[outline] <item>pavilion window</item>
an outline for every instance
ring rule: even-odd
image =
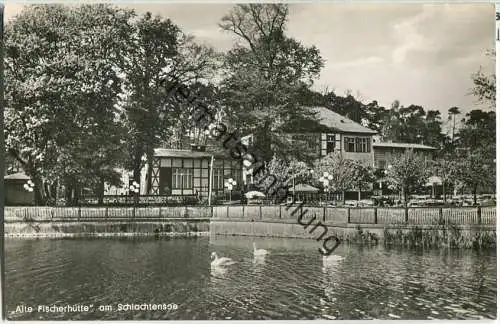
[[[223,169],[221,168],[214,168],[213,173],[213,188],[216,189],[222,189],[224,185],[224,178]]]
[[[192,189],[193,187],[193,171],[192,169],[180,168],[173,168],[172,177],[172,185],[173,189]]]

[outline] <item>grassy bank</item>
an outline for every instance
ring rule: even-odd
[[[420,226],[402,227],[385,227],[381,233],[369,228],[362,228],[359,224],[354,231],[345,232],[339,238],[345,243],[363,244],[372,245],[381,244],[407,247],[412,248],[436,248],[445,247],[452,248],[475,249],[496,248],[496,232],[490,229],[471,227],[463,227],[453,224],[442,224],[438,225],[424,227]]]
[[[496,248],[496,232],[491,230],[478,230],[474,227],[468,228],[462,228],[454,224],[443,224],[435,226],[435,228],[423,230],[420,226],[412,227],[409,231],[404,231],[400,229],[393,231],[384,230],[384,244],[391,245],[395,245],[411,247],[423,247],[434,248],[438,247],[461,248],[471,248],[475,249],[492,248]]]

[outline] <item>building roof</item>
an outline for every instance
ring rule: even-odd
[[[154,157],[161,157],[184,158],[191,158],[195,159],[202,158],[209,158],[213,156],[220,158],[226,158],[228,157],[220,153],[206,151],[204,152],[188,150],[166,149],[162,148],[158,148],[154,150]]]
[[[377,134],[377,131],[365,127],[360,124],[325,107],[307,107],[311,112],[316,113],[316,117],[319,119],[319,123],[322,125],[340,132],[351,133]]]
[[[17,173],[16,173],[4,176],[4,180],[28,180],[31,178],[28,176],[23,172],[19,172]]]
[[[383,142],[376,142],[378,143],[373,143],[372,147],[377,147],[396,148],[415,149],[432,150],[436,150],[436,148],[429,146],[421,144],[409,143],[403,143]]]

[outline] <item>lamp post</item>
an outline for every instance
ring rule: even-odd
[[[34,184],[31,180],[31,179],[27,181],[28,182],[23,185],[25,186],[23,186],[26,191],[30,192],[30,193],[34,191]],[[36,198],[35,200],[35,205],[36,203]]]
[[[393,166],[390,164],[386,167],[388,168],[384,170],[384,175],[386,178],[389,172],[389,170],[391,170]],[[382,196],[383,194],[383,189],[382,191]]]
[[[230,204],[232,201],[232,193],[233,187],[237,185],[237,182],[231,178],[230,178],[226,181],[225,186],[229,191],[230,193]]]
[[[140,184],[135,181],[133,181],[132,185],[129,186],[130,191],[134,193],[134,208],[137,205],[139,196],[140,188]]]
[[[331,190],[330,183],[331,180],[333,180],[333,175],[332,175],[327,172],[323,172],[323,174],[319,179],[319,180],[323,185],[324,189],[328,194]]]
[[[140,170],[141,170],[146,166],[147,160],[147,156],[145,153],[143,156],[142,154],[141,161]],[[149,179],[148,178],[148,173],[150,172],[147,172],[146,175],[146,195],[147,195],[150,189],[148,183],[151,180]],[[149,165],[148,168],[151,168],[151,165]],[[136,192],[139,194],[140,194],[140,192]],[[139,174],[139,178],[141,177]],[[140,182],[140,179],[139,180]]]
[[[385,178],[385,176],[386,178],[388,173],[387,169],[384,169],[382,172],[383,178],[379,180],[379,187],[381,191],[381,195],[383,196],[383,185]],[[393,167],[390,165],[388,165],[388,169]]]
[[[24,187],[25,190],[29,192],[33,192],[34,190],[34,183],[30,180],[28,180],[27,183],[25,183],[23,187]]]

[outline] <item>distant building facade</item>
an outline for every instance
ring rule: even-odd
[[[171,149],[159,148],[155,149],[152,165],[145,164],[141,172],[140,195],[157,196],[191,196],[201,198],[208,198],[211,186],[213,197],[223,195],[227,190],[225,183],[232,178],[236,183],[231,191],[238,191],[243,184],[241,163],[222,153],[205,151],[205,146],[193,146],[192,150]],[[129,190],[132,180],[132,174],[123,171],[122,181],[124,185],[120,189],[112,186],[106,188],[105,195],[130,195],[134,193]],[[151,175],[150,188],[148,188],[148,171],[151,167]],[[212,180],[209,179],[212,173]]]
[[[426,160],[432,160],[435,152],[437,149],[433,147],[421,144],[407,143],[379,142],[374,142],[372,146],[373,148],[373,168],[378,169],[385,170],[393,159],[402,154],[408,150],[412,150],[413,152],[422,154]]]
[[[286,138],[294,149],[309,157],[309,161],[304,162],[311,162],[334,152],[340,153],[344,158],[361,161],[365,166],[373,166],[373,151],[372,147],[373,139],[377,132],[362,125],[325,107],[306,107],[305,109],[317,120],[302,123],[298,123],[296,130],[294,128],[285,134]],[[252,169],[243,171],[243,177],[246,184],[253,184]],[[251,134],[242,138],[241,142],[248,146],[252,146],[255,138]]]
[[[325,107],[309,107],[306,109],[315,116],[318,120],[319,125],[312,126],[310,130],[306,132],[292,132],[288,134],[289,139],[294,147],[299,148],[310,155],[314,159],[322,157],[334,152],[339,152],[344,158],[361,161],[366,165],[372,165],[372,147],[373,137],[377,132],[336,113]]]
[[[187,150],[156,149],[152,165],[152,186],[149,194],[154,195],[196,195],[202,197],[208,197],[210,185],[212,186],[212,195],[219,195],[224,193],[227,180],[231,179],[235,180],[236,184],[232,190],[238,190],[242,184],[242,171],[241,162],[233,159],[221,153]],[[209,179],[212,172],[212,180]]]

